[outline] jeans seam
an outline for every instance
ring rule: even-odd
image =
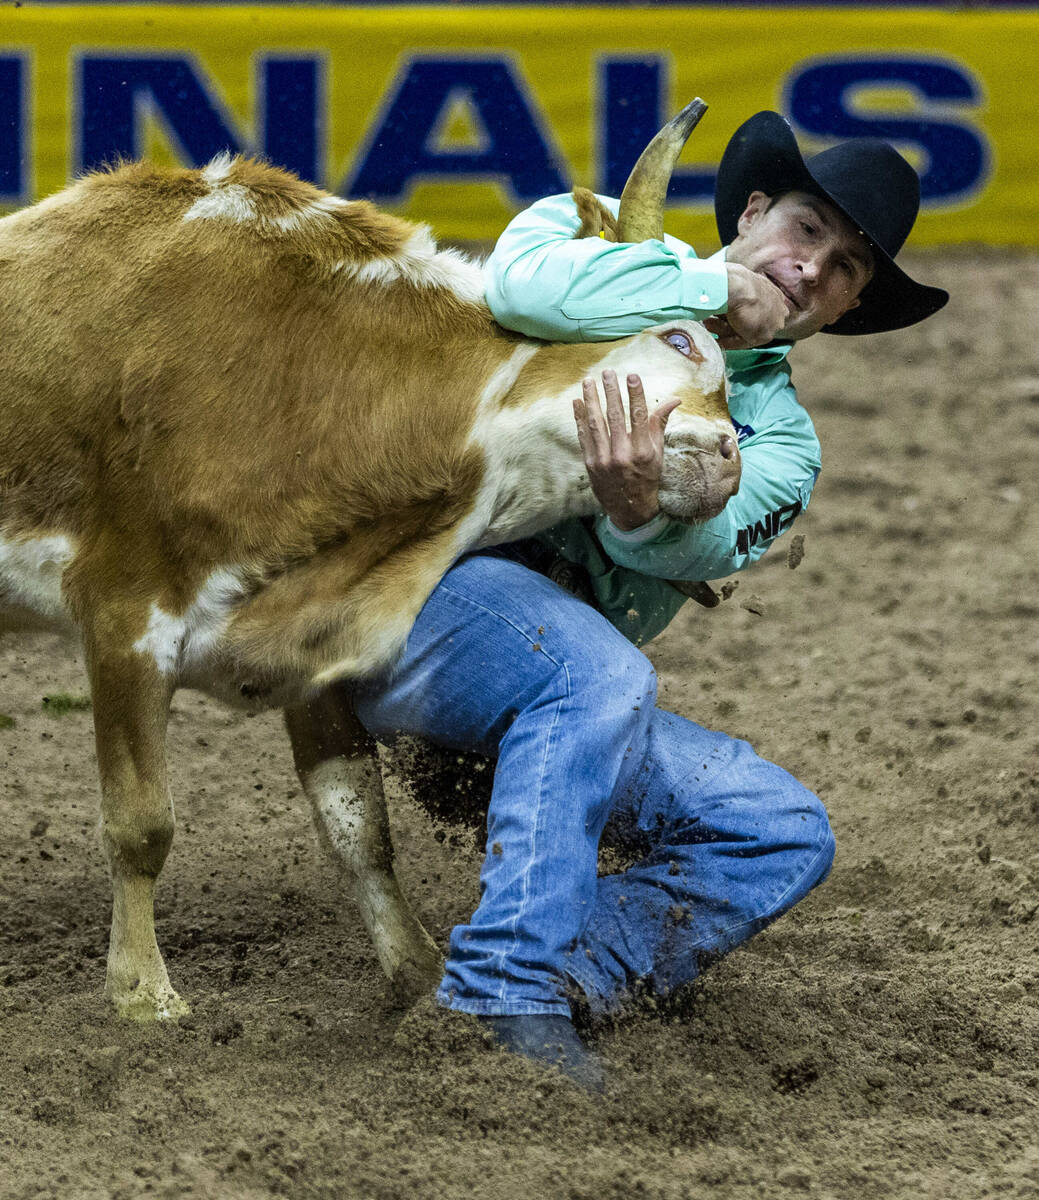
[[[547,771],[546,764],[552,749],[554,737],[558,726],[560,705],[573,695],[568,667],[564,664],[560,667],[565,681],[565,692],[555,701],[552,724],[545,739],[545,747],[539,767],[537,803],[535,808],[529,858],[522,879],[522,893],[515,917],[511,925],[511,941],[508,947],[502,951],[498,960],[501,984],[498,995],[499,1003],[503,1003],[509,982],[501,968],[514,952],[518,944],[516,932],[520,920],[523,915],[529,893],[529,878],[537,861],[538,838],[541,832],[541,816],[544,799],[544,782]]]

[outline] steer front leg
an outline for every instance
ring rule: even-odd
[[[166,777],[165,740],[172,689],[150,656],[128,649],[113,652],[96,646],[88,651],[97,752],[102,794],[101,831],[113,887],[113,914],[105,991],[121,1016],[142,1022],[177,1018],[188,1013],[188,1007],[173,989],[155,937],[153,904],[156,884],[174,835],[174,811]]]
[[[348,874],[356,901],[382,967],[395,993],[407,1002],[434,988],[442,975],[443,963],[436,945],[412,911],[396,880],[386,807],[375,744],[356,718],[347,689],[333,684],[306,703],[286,711],[286,724],[290,735],[296,768],[313,809],[315,821],[325,846]]]

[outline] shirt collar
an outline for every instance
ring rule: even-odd
[[[724,352],[727,373],[743,373],[782,362],[786,358],[793,346],[793,342],[781,342],[775,341],[767,346],[749,349],[738,349]]]
[[[776,364],[784,360],[792,349],[793,343],[776,340],[766,346],[741,350],[724,351],[727,372],[732,373],[745,372]],[[723,247],[708,258],[707,262],[724,262],[727,248]]]

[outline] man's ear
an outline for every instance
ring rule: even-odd
[[[770,197],[761,191],[753,191],[748,198],[746,207],[738,220],[738,234],[742,235],[747,233],[760,215],[766,211],[770,202]]]

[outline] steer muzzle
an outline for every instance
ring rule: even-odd
[[[662,510],[671,518],[687,523],[696,523],[717,516],[738,489],[741,475],[741,460],[733,428],[729,422],[720,422],[710,436],[702,428],[689,432],[669,431],[665,439],[664,463],[659,496]]]

